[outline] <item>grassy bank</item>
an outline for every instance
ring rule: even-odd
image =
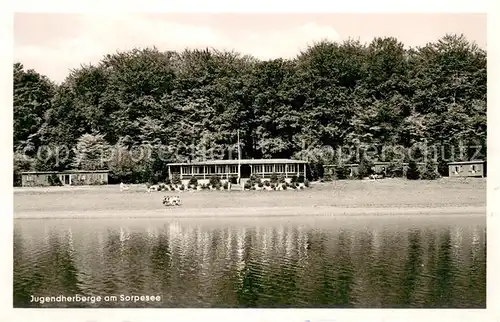
[[[219,213],[227,213],[230,207],[232,212],[256,215],[276,214],[281,212],[285,215],[305,212],[314,214],[338,212],[338,213],[370,211],[381,212],[384,208],[388,212],[403,208],[412,208],[418,212],[428,212],[433,208],[435,212],[443,208],[452,209],[486,209],[486,179],[443,179],[432,181],[411,181],[396,179],[387,179],[376,181],[340,181],[313,184],[311,189],[300,191],[218,191],[180,192],[183,206],[167,211],[173,215],[183,213],[203,213],[207,215]],[[172,195],[172,192],[157,192],[147,193],[145,185],[135,185],[128,191],[120,192],[118,186],[69,187],[14,189],[14,212],[17,217],[37,213],[49,213],[82,214],[91,212],[102,213],[116,213],[131,212],[138,213],[165,209],[161,201],[162,195]]]

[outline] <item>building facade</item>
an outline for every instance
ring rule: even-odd
[[[22,187],[46,186],[71,185],[98,185],[107,184],[109,171],[107,170],[68,170],[60,172],[50,171],[41,171],[21,172]]]
[[[377,161],[372,164],[371,168],[374,173],[386,173],[390,167],[392,163],[388,162]],[[356,177],[359,173],[359,163],[353,163],[351,164],[344,164],[343,167],[348,169],[349,172],[348,177]],[[338,167],[337,165],[324,165],[324,174],[332,177],[333,178],[337,176],[335,172]],[[402,168],[403,176],[405,175],[409,165],[408,163],[402,163]],[[425,163],[421,162],[416,164],[421,171],[425,167]],[[438,170],[437,163],[436,165],[436,173]]]
[[[302,160],[280,159],[245,159],[241,160],[217,160],[183,163],[171,163],[167,165],[170,181],[177,174],[183,183],[187,183],[192,177],[196,178],[200,183],[208,183],[210,178],[214,176],[220,177],[221,181],[226,181],[233,177],[242,180],[249,179],[251,175],[255,175],[264,180],[270,179],[273,173],[280,175],[284,175],[286,180],[290,181],[292,177],[302,175],[306,177],[307,166],[308,162]]]
[[[449,177],[486,177],[486,166],[485,161],[481,160],[471,160],[473,161],[452,162],[448,163],[449,171]]]

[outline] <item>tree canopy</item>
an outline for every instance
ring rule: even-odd
[[[111,146],[119,150],[140,149],[142,158],[125,158],[107,157],[111,169],[137,181],[165,175],[165,162],[209,158],[230,158],[239,132],[243,158],[280,158],[307,157],[317,163],[335,163],[333,151],[340,148],[368,145],[380,150],[387,146],[400,146],[407,148],[423,143],[441,148],[437,162],[444,162],[463,145],[481,146],[476,158],[486,158],[486,52],[462,36],[446,35],[436,42],[417,48],[407,48],[395,38],[377,38],[367,44],[352,40],[341,42],[322,41],[306,48],[293,59],[276,59],[264,61],[238,53],[211,49],[162,52],[155,48],[136,49],[107,55],[96,65],[84,65],[70,73],[59,86],[34,70],[25,70],[21,63],[14,63],[14,150],[18,161],[24,155],[22,168],[30,167],[34,170],[57,170],[84,167],[96,168],[96,153],[87,151]],[[25,160],[35,159],[40,147],[66,147],[67,159],[45,158],[45,162]],[[460,158],[471,157],[471,150]],[[100,147],[90,147],[94,143]]]

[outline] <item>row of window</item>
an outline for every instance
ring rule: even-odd
[[[480,170],[474,165],[471,165],[470,168],[471,171],[476,171]],[[461,166],[455,166],[455,172],[461,172]]]
[[[182,174],[188,175],[207,174],[216,174],[231,173],[235,174],[238,173],[238,169],[236,165],[229,165],[227,166],[182,166]],[[299,168],[297,164],[290,164],[286,165],[280,164],[274,165],[253,165],[253,173],[271,173],[298,172]]]
[[[74,179],[86,180],[86,175],[82,175],[84,174],[80,175],[73,175],[72,179],[73,178]],[[96,175],[91,175],[91,177],[94,176],[94,177],[97,176],[97,179],[102,180],[104,179],[104,174],[94,174]]]
[[[294,172],[298,172],[299,170],[298,165],[294,164],[289,164],[285,165],[281,164],[277,164],[275,165],[255,165],[253,169],[254,174],[255,173],[271,173],[276,172],[274,173]]]
[[[72,179],[75,179],[86,180],[86,175],[82,174],[83,175],[77,175],[73,174],[72,177]],[[27,175],[26,177],[26,181],[29,182],[34,182],[36,176],[34,175]],[[103,174],[96,174],[98,179],[100,180],[104,180],[105,175]]]
[[[193,175],[206,173],[207,174],[212,174],[233,173],[235,174],[239,172],[238,171],[237,166],[231,165],[229,166],[205,166],[207,167],[199,166],[183,166],[182,169],[182,174],[187,174],[187,175],[191,174]]]

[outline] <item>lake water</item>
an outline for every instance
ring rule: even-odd
[[[352,307],[356,308],[435,307],[486,308],[486,226],[484,217],[426,216],[422,218],[383,216],[376,217],[346,216],[342,218],[298,218],[222,219],[90,219],[84,220],[70,219],[58,220],[16,219],[14,223],[14,307],[278,307],[329,308]],[[71,296],[95,296],[94,301],[31,302],[32,297]],[[130,301],[123,296],[154,296],[154,301]]]

